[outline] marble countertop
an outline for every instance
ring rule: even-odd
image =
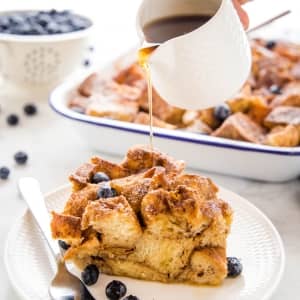
[[[19,90],[17,95],[6,90],[2,83],[0,91],[0,165],[8,165],[12,172],[10,178],[7,182],[0,182],[0,256],[3,257],[5,240],[10,228],[14,223],[24,212],[26,207],[23,201],[19,197],[16,184],[18,179],[23,176],[34,176],[40,180],[43,191],[47,192],[67,182],[68,173],[95,153],[85,145],[65,120],[51,111],[46,100],[47,96],[43,93],[39,95],[32,90]],[[217,183],[239,194],[249,200],[264,212],[271,220],[278,230],[283,240],[286,252],[286,267],[283,278],[277,290],[271,300],[297,299],[300,291],[299,287],[300,267],[300,240],[299,236],[300,224],[300,180],[279,184],[265,183],[212,174],[207,174]],[[128,35],[119,34],[119,40],[114,39],[111,43],[101,43],[103,37],[108,37],[105,26],[100,29],[98,37],[101,50],[101,61],[105,61],[115,55],[117,42],[125,43],[125,48],[131,46],[134,35],[134,22],[135,10],[140,0],[131,0],[130,2],[134,9],[127,11],[127,19],[133,22],[123,22],[121,17],[116,27],[106,16],[110,15],[107,9],[111,9],[111,14],[115,9],[116,1],[112,0],[106,10],[97,10],[97,16],[101,15],[100,21],[106,20],[106,25],[110,26],[111,32],[118,32],[118,28],[122,27],[125,31],[131,29]],[[8,280],[4,265],[3,259],[0,259],[0,280],[1,284],[0,299],[18,300]],[[30,118],[25,118],[22,114],[22,105],[29,101],[36,102],[39,112],[37,116]],[[13,154],[20,150],[25,150],[29,155],[28,165],[22,167],[14,165]],[[68,1],[35,1],[27,0],[27,7],[33,3],[32,7],[41,7],[41,2],[56,6],[74,7]],[[13,128],[6,125],[5,116],[14,111],[22,116],[19,126]],[[9,1],[12,7],[23,7],[25,1]],[[87,6],[81,1],[77,1],[81,3],[82,11],[87,11]],[[120,13],[125,13],[125,10],[120,9]]]
[[[20,125],[14,128],[6,126],[5,115],[9,112],[21,113],[23,103],[28,102],[30,98],[13,100],[8,95],[1,95],[2,111],[0,117],[0,164],[7,164],[11,169],[10,179],[6,182],[0,182],[0,209],[1,213],[0,224],[0,253],[3,258],[3,247],[9,229],[22,214],[26,208],[25,204],[19,197],[16,184],[19,177],[26,176],[34,176],[40,180],[43,191],[47,192],[67,182],[68,173],[95,153],[85,145],[67,121],[53,113],[44,99],[37,99],[36,103],[39,110],[38,115],[30,118],[22,117]],[[300,260],[300,240],[299,236],[300,222],[300,180],[277,184],[252,181],[214,174],[207,174],[217,183],[241,195],[253,203],[269,217],[279,231],[284,243],[287,259],[286,269],[282,280],[272,300],[294,299],[299,292]],[[0,259],[0,278],[1,284],[0,299],[18,299],[14,293],[8,281],[3,261]],[[19,150],[25,150],[29,155],[28,165],[20,167],[13,164],[13,154]],[[106,157],[115,160],[118,158]]]

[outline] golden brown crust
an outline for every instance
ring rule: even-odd
[[[122,166],[127,169],[129,169],[135,172],[151,168],[155,166],[161,166],[165,168],[167,172],[171,172],[180,173],[184,168],[186,164],[182,161],[177,161],[170,157],[154,149],[153,151],[147,146],[134,146],[128,150],[127,155],[125,159],[121,165]]]
[[[90,184],[89,184],[80,190],[76,191],[74,191],[70,196],[70,197],[66,203],[64,210],[64,214],[70,215],[78,217],[81,217],[86,207],[89,202],[94,200],[97,199],[97,192],[99,188],[98,185]]]
[[[213,107],[198,111],[188,111],[169,105],[167,99],[162,99],[158,93],[153,88],[153,116],[154,126],[168,129],[189,131],[195,133],[206,134],[255,143],[266,143],[270,145],[285,147],[289,145],[299,146],[293,142],[275,142],[269,141],[269,136],[273,137],[271,128],[280,124],[270,126],[264,121],[267,117],[276,107],[285,106],[291,106],[300,107],[300,45],[281,41],[268,41],[261,39],[252,39],[251,43],[252,49],[252,71],[247,81],[236,96],[227,102],[234,117],[241,112],[258,126],[247,124],[244,130],[239,116],[235,117],[240,121],[236,124],[226,124],[225,132],[223,119]],[[95,73],[90,76],[74,91],[70,95],[69,107],[77,111],[94,116],[112,118],[118,120],[149,125],[149,108],[145,73],[136,61],[131,60],[116,67],[114,74],[109,74],[105,79],[101,74]],[[290,139],[290,130],[284,130],[281,134],[287,133],[286,141]],[[264,130],[262,135],[258,132],[260,127]],[[300,126],[296,125],[299,131],[300,133]],[[243,120],[244,123],[250,123]]]
[[[226,263],[226,242],[232,219],[232,211],[229,205],[217,196],[218,189],[210,179],[199,175],[184,173],[184,164],[156,150],[151,151],[147,146],[135,146],[129,150],[125,159],[120,165],[108,162],[98,157],[92,158],[91,163],[82,166],[71,178],[76,187],[67,202],[62,214],[53,213],[52,225],[53,237],[64,240],[71,245],[64,255],[66,260],[70,260],[82,268],[91,263],[98,265],[104,273],[165,282],[189,282],[199,284],[220,284],[227,274]],[[111,177],[110,181],[97,184],[91,184],[92,176],[97,171],[105,172]],[[107,186],[114,188],[118,196],[99,199],[98,189]]]
[[[68,215],[58,214],[54,212],[52,212],[52,218],[51,225],[52,237],[55,239],[59,239],[64,240],[73,245],[75,244],[75,245],[80,243],[82,238],[81,233],[81,219],[78,217]]]
[[[228,118],[213,134],[213,136],[227,138],[235,140],[250,141],[248,142],[261,143],[264,139],[264,129],[260,126],[254,122],[246,115],[242,113],[236,113]]]
[[[74,173],[69,176],[69,179],[70,181],[73,185],[74,190],[79,190],[85,186],[89,183],[95,171],[95,165],[94,165],[90,163],[85,163],[77,169]]]
[[[296,81],[290,83],[285,86],[283,90],[283,94],[276,97],[271,103],[272,107],[281,106],[293,106],[300,107],[300,81]]]
[[[300,144],[300,132],[295,125],[289,125],[287,126],[278,126],[274,127],[268,135],[267,135],[265,143],[268,145],[280,147],[294,147]]]
[[[102,199],[91,202],[88,204],[82,217],[81,227],[83,230],[92,227],[93,229],[101,234],[101,240],[104,247],[134,248],[136,242],[140,237],[142,233],[138,220],[133,210],[124,196],[114,197],[116,198]]]
[[[149,125],[150,121],[150,117],[148,113],[140,112],[139,112],[134,119],[134,123],[146,125]],[[174,129],[177,127],[173,125],[163,121],[158,118],[154,116],[153,117],[153,126],[159,127],[161,128]]]
[[[266,117],[265,121],[265,125],[270,128],[272,128],[279,125],[293,125],[297,126],[300,125],[300,107],[284,106],[280,106],[278,107],[277,107]]]

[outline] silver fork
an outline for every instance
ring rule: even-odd
[[[80,300],[80,291],[81,281],[67,270],[62,258],[61,252],[57,242],[54,241],[51,236],[49,214],[45,205],[44,198],[41,192],[39,183],[36,179],[28,177],[29,178],[20,178],[18,186],[21,194],[41,231],[46,240],[49,247],[57,263],[57,271],[49,287],[49,294],[53,300]]]

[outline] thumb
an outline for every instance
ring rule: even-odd
[[[249,25],[249,18],[247,12],[241,7],[240,2],[242,1],[237,0],[233,0],[234,7],[235,7],[242,23],[245,29],[247,29]]]

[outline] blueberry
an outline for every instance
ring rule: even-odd
[[[58,240],[58,243],[61,249],[62,248],[64,250],[68,250],[70,247],[70,245],[66,243],[66,242],[62,240]]]
[[[8,114],[7,120],[6,118],[8,124],[12,126],[14,126],[18,124],[19,122],[19,117],[15,114],[10,114],[9,116]]]
[[[230,277],[236,277],[242,273],[243,267],[241,263],[238,258],[234,257],[227,257],[227,265],[228,271],[227,276]]]
[[[53,20],[57,23],[61,25],[66,25],[70,26],[71,29],[73,27],[69,24],[68,23],[68,22],[70,18],[70,17],[71,16],[67,15],[60,14],[58,15],[53,16]]]
[[[70,25],[66,24],[61,24],[59,27],[59,33],[67,33],[72,32],[72,27]]]
[[[59,26],[56,22],[52,21],[51,22],[47,24],[46,28],[45,28],[48,33],[50,34],[54,34],[59,32]]]
[[[32,29],[31,25],[30,25],[26,23],[21,23],[23,24],[19,24],[14,27],[12,31],[15,34],[26,35],[30,34]]]
[[[91,64],[91,63],[89,59],[85,59],[83,62],[83,64],[85,67],[89,67]]]
[[[272,40],[268,41],[265,45],[265,46],[267,49],[272,50],[276,47],[277,43],[275,41]]]
[[[0,170],[0,179],[4,180],[8,179],[10,172],[10,170],[6,167],[1,167]]]
[[[218,106],[214,108],[214,114],[215,118],[221,122],[222,122],[228,118],[230,116],[231,112],[231,111],[228,105],[227,104],[223,104],[223,105]]]
[[[67,16],[66,15],[68,16],[71,15],[71,11],[67,9],[63,10],[58,13],[61,15]]]
[[[88,49],[91,53],[92,52],[95,50],[94,46],[89,46]]]
[[[139,298],[135,296],[131,295],[128,296],[122,299],[125,300],[139,300]]]
[[[105,173],[101,172],[96,172],[98,173],[95,173],[92,179],[92,183],[98,184],[98,183],[106,181],[109,181],[110,179]]]
[[[4,29],[8,29],[9,27],[10,22],[8,17],[6,16],[1,16],[0,19],[0,28],[6,30]]]
[[[106,287],[106,295],[108,299],[113,300],[118,300],[125,296],[127,289],[124,283],[120,282],[122,281],[112,280]]]
[[[94,284],[97,282],[99,275],[99,271],[97,266],[93,264],[90,264],[85,268],[81,274],[82,281],[87,285],[89,286]]]
[[[22,151],[17,152],[14,156],[14,158],[17,164],[22,165],[26,163],[28,159],[28,155],[24,152]]]
[[[31,27],[31,29],[30,34],[33,35],[40,35],[47,34],[47,32],[45,28],[38,24],[33,24]]]
[[[21,14],[13,14],[9,16],[10,23],[14,25],[24,24],[26,20],[25,19],[23,15]]]
[[[89,292],[85,286],[83,285],[85,284],[80,283],[80,299],[83,300],[96,300]]]
[[[49,23],[52,21],[51,15],[50,17],[48,14],[44,13],[39,13],[38,17],[37,15],[35,22],[44,27]]]
[[[117,195],[116,190],[112,188],[108,185],[102,185],[99,189],[97,194],[98,198],[111,198],[116,196]]]
[[[277,86],[279,85],[273,84],[274,85],[270,86],[269,91],[274,94],[279,95],[283,94],[282,93],[281,87]]]
[[[56,9],[52,9],[47,12],[51,15],[56,15],[57,14],[57,10]]]
[[[70,19],[70,23],[74,29],[75,30],[81,30],[86,28],[90,26],[89,22],[88,21],[84,19],[79,17],[80,16],[74,16]]]
[[[32,104],[28,103],[30,104],[26,104],[23,109],[25,114],[29,116],[35,115],[37,112],[37,107],[33,104]]]

